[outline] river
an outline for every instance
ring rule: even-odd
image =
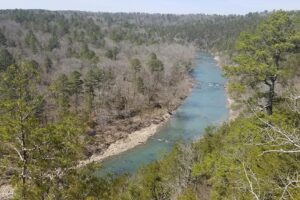
[[[192,71],[191,74],[195,81],[195,85],[188,97],[184,101],[180,107],[173,114],[169,122],[144,144],[138,146],[130,150],[118,155],[105,160],[102,164],[102,168],[97,173],[98,175],[110,173],[112,174],[131,173],[135,171],[141,166],[161,158],[164,154],[170,151],[175,143],[180,140],[189,142],[200,138],[207,126],[212,125],[217,125],[228,119],[229,113],[227,106],[227,101],[226,92],[224,86],[227,80],[222,76],[222,72],[213,58],[209,53],[199,53],[195,61],[196,65]]]

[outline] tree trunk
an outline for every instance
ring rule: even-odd
[[[22,191],[21,198],[24,200],[26,199],[26,192],[27,176],[27,164],[28,164],[27,162],[28,160],[26,146],[26,136],[23,130],[22,131],[22,155],[23,159],[22,170]]]
[[[270,82],[269,83],[266,79],[265,83],[269,86],[269,88],[267,100],[266,110],[268,115],[272,115],[273,113],[273,103],[275,95],[275,83],[277,79],[277,75],[276,74],[270,77],[269,78]],[[275,67],[276,65],[277,70],[279,70],[280,51],[274,57]]]
[[[267,86],[268,84],[269,89],[268,93],[267,100],[266,110],[268,115],[272,115],[273,113],[273,103],[275,95],[275,87],[276,77],[274,76],[270,78],[270,82],[268,82],[266,81]]]
[[[75,93],[75,113],[78,114],[78,107],[79,101],[79,97],[78,93]]]

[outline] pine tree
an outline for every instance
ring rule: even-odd
[[[96,62],[97,60],[97,58],[95,52],[89,49],[88,45],[85,42],[82,46],[81,50],[80,55],[83,59],[90,60]]]
[[[6,68],[13,64],[14,63],[14,59],[12,55],[11,56],[10,52],[5,49],[0,49],[0,72],[6,70]]]
[[[62,115],[64,115],[68,113],[70,106],[70,90],[68,77],[64,74],[62,74],[51,84],[50,88],[53,94],[59,108],[59,113]]]
[[[49,39],[48,43],[47,48],[50,52],[51,51],[56,48],[59,48],[60,46],[60,44],[57,36],[55,34]]]
[[[158,59],[156,54],[155,53],[151,53],[150,58],[148,62],[148,66],[150,70],[150,71],[154,77],[155,84],[157,84],[158,81],[160,81],[164,70],[164,66],[162,62]]]
[[[82,74],[77,71],[73,71],[70,75],[69,80],[69,84],[70,94],[75,96],[75,110],[77,114],[77,111],[79,103],[79,95],[82,93],[83,89],[83,81],[81,79]]]
[[[279,11],[274,13],[259,25],[254,33],[242,33],[237,43],[237,48],[238,54],[234,59],[237,65],[225,68],[227,77],[239,77],[238,79],[240,83],[235,82],[231,88],[254,88],[255,92],[260,96],[262,85],[268,88],[267,91],[263,91],[263,96],[266,100],[266,104],[264,106],[268,114],[272,116],[273,110],[273,103],[276,96],[276,83],[282,79],[288,70],[284,64],[286,55],[295,51],[298,45],[296,39],[300,37],[298,36],[293,23],[287,12]]]
[[[157,72],[159,73],[163,71],[164,69],[164,67],[162,61],[160,61],[157,57],[155,53],[151,53],[150,58],[148,62],[148,66],[149,66],[151,72],[153,73]]]
[[[52,62],[50,58],[48,57],[46,57],[44,62],[44,66],[46,70],[47,74],[48,73],[51,71],[53,63]]]
[[[25,38],[25,45],[26,47],[31,49],[33,53],[37,53],[39,45],[39,43],[34,33],[32,33],[34,32],[30,30],[27,34]]]
[[[119,53],[119,49],[116,47],[115,47],[112,49],[107,50],[106,54],[105,54],[107,58],[111,59],[112,60],[117,60],[117,56]]]
[[[137,73],[140,72],[142,65],[141,67],[141,63],[139,59],[135,58],[133,59],[131,59],[130,62],[130,67],[133,71],[135,75]]]
[[[142,93],[144,93],[144,82],[142,77],[138,76],[135,78],[135,87],[137,91],[137,92]]]
[[[4,48],[7,44],[7,40],[3,33],[0,31],[0,47],[4,46]]]
[[[72,168],[77,164],[78,160],[81,156],[81,144],[79,137],[82,130],[79,122],[72,117],[67,117],[61,118],[56,122],[44,124],[39,117],[39,113],[42,109],[44,101],[44,97],[39,94],[37,88],[37,84],[39,84],[39,72],[35,65],[27,62],[25,63],[10,65],[5,72],[0,74],[0,147],[0,155],[1,177],[9,177],[11,183],[15,188],[15,199],[27,200],[32,199],[44,199],[49,196],[53,199],[57,199],[57,195],[66,187],[66,177],[73,172]]]
[[[89,112],[90,114],[94,107],[95,89],[95,88],[97,84],[95,73],[93,70],[89,70],[86,74],[84,80],[84,90],[86,98],[86,103],[88,112]]]

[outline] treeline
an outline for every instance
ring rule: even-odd
[[[235,40],[241,31],[250,30],[254,28],[260,20],[270,13],[251,13],[244,16],[236,15],[225,16],[217,15],[154,15],[139,13],[128,14],[122,13],[113,14],[109,13],[67,12],[53,12],[41,10],[1,10],[1,21],[8,23],[11,21],[19,24],[34,32],[34,34],[28,34],[28,39],[35,43],[31,46],[33,50],[38,47],[50,50],[59,47],[61,37],[68,35],[64,42],[68,44],[68,51],[72,52],[73,47],[72,43],[81,42],[91,43],[95,47],[101,47],[105,46],[106,38],[107,37],[116,42],[124,41],[125,40],[138,45],[163,43],[167,42],[194,43],[200,48],[209,50],[213,48],[221,50],[228,50],[232,49]],[[42,37],[36,38],[32,35],[42,33]],[[17,42],[12,39],[9,44],[13,45]],[[14,28],[17,28],[17,24],[14,24]],[[7,28],[12,28],[12,26],[7,26]]]

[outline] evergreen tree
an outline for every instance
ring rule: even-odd
[[[241,88],[249,87],[254,88],[259,98],[261,95],[256,91],[260,91],[263,83],[268,89],[263,92],[263,96],[266,100],[265,108],[268,114],[272,116],[273,110],[273,103],[276,96],[275,90],[276,83],[282,79],[289,69],[286,68],[284,63],[287,53],[292,53],[297,47],[297,33],[291,19],[287,13],[282,11],[279,11],[274,13],[259,25],[254,33],[242,33],[237,43],[237,48],[238,54],[234,59],[237,65],[225,68],[227,77],[239,77],[240,83],[234,83],[232,88]]]
[[[135,83],[135,87],[137,91],[137,92],[142,93],[144,93],[144,82],[142,77],[138,76],[133,80],[135,80],[134,83]]]
[[[160,61],[157,57],[155,53],[151,53],[150,58],[148,62],[148,67],[149,65],[150,70],[152,73],[157,72],[159,73],[163,71],[164,69],[164,67],[162,61]]]
[[[111,49],[110,49],[106,51],[105,56],[110,59],[113,59],[113,53]]]
[[[94,106],[95,90],[95,88],[97,84],[96,78],[94,70],[89,70],[86,74],[84,80],[84,90],[86,98],[86,103],[87,109],[89,113],[93,110]]]
[[[112,60],[117,60],[117,56],[119,53],[119,49],[116,47],[115,47],[112,49],[107,50],[106,54],[105,54],[107,58],[111,59]]]
[[[81,79],[82,74],[77,71],[73,71],[70,75],[69,80],[69,85],[70,93],[71,95],[75,95],[75,111],[77,112],[78,107],[79,103],[79,95],[82,93],[83,89],[83,81]]]
[[[95,88],[98,90],[100,90],[103,85],[103,83],[111,78],[108,74],[107,74],[101,69],[97,68],[93,70],[94,72]]]
[[[48,57],[46,57],[44,62],[44,66],[46,70],[47,74],[48,73],[51,71],[53,63],[52,62],[50,58]]]
[[[135,90],[136,88],[137,92],[142,93],[144,92],[144,83],[142,77],[137,74],[140,72],[142,65],[141,67],[141,63],[140,60],[135,58],[136,59],[131,59],[130,62],[130,67],[133,72],[133,82],[135,86]]]
[[[59,108],[59,113],[62,115],[64,115],[68,113],[70,105],[70,87],[68,78],[65,74],[61,74],[52,84],[50,87],[50,88],[53,93],[55,100],[56,101]]]
[[[80,54],[81,58],[95,62],[98,60],[94,51],[90,50],[87,44],[85,42],[82,46]]]
[[[15,199],[27,200],[32,199],[58,199],[60,193],[66,186],[67,181],[65,177],[74,171],[71,167],[75,167],[81,155],[79,135],[82,131],[78,121],[71,117],[61,118],[56,122],[46,124],[41,121],[38,116],[44,101],[44,97],[40,95],[37,90],[37,85],[39,82],[39,76],[38,69],[31,63],[22,63],[18,65],[10,65],[5,72],[0,74],[0,147],[0,162],[1,168],[0,177],[10,177],[11,183],[15,188]]]
[[[7,44],[7,40],[3,33],[0,31],[0,47],[8,45]]]
[[[59,48],[60,46],[59,40],[58,39],[56,35],[54,35],[49,39],[48,43],[47,48],[50,52],[51,51],[56,48]]]
[[[25,45],[26,47],[31,49],[33,53],[37,53],[39,45],[39,43],[35,35],[31,29],[27,34],[25,38]]]
[[[130,62],[130,67],[133,71],[135,75],[137,73],[140,72],[142,65],[141,67],[141,63],[139,59],[135,58],[133,59],[131,59]]]
[[[112,50],[113,58],[115,60],[117,60],[117,54],[118,56],[120,49],[119,51],[118,47],[114,47]]]
[[[11,56],[10,52],[5,49],[0,49],[0,72],[6,70],[6,68],[13,64],[14,63],[14,59],[12,55]]]
[[[155,53],[151,53],[150,58],[148,62],[148,66],[150,70],[150,71],[154,77],[155,84],[156,86],[159,80],[160,82],[162,74],[164,70],[164,66],[162,62],[163,61],[160,61],[157,57]]]

